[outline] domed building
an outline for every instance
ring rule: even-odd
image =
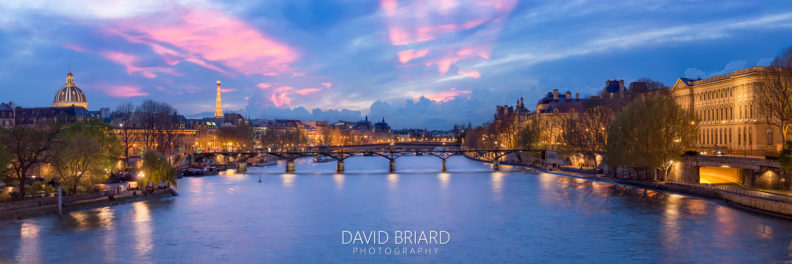
[[[73,74],[69,71],[67,75],[65,86],[56,92],[53,103],[53,107],[65,107],[78,106],[87,109],[87,102],[85,94],[77,87],[75,85],[74,81]]]

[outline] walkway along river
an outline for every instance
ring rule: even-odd
[[[440,260],[455,263],[510,262],[671,262],[675,263],[728,262],[759,263],[792,261],[792,222],[730,207],[717,201],[608,183],[541,173],[505,166],[497,173],[486,165],[461,157],[449,158],[447,173],[441,173],[437,157],[400,157],[397,173],[389,173],[387,160],[376,157],[355,157],[347,160],[345,174],[335,174],[336,163],[313,163],[310,158],[297,160],[296,174],[283,174],[284,165],[250,168],[246,174],[222,174],[218,176],[179,179],[179,196],[69,213],[60,220],[55,215],[0,222],[0,262],[127,263],[151,262],[208,263],[288,262],[297,263],[333,261],[379,261],[408,263]],[[442,230],[450,233],[450,243],[437,246],[436,254],[356,254],[350,245],[342,244],[342,233],[346,230],[423,231]]]

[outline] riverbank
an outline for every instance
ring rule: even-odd
[[[134,191],[124,191],[114,195],[112,199],[107,195],[103,193],[85,194],[72,198],[69,195],[64,197],[63,213],[90,209],[107,206],[111,206],[172,196],[178,195],[173,189],[167,189],[159,189],[147,194],[142,194],[140,190]],[[57,197],[49,197],[45,198],[31,199],[20,201],[0,203],[0,220],[21,219],[31,217],[54,214],[58,213]]]
[[[557,170],[551,171],[545,168],[531,165],[502,162],[498,164],[528,168],[536,171],[570,177],[607,182],[611,183],[671,192],[724,201],[725,203],[737,208],[788,219],[792,219],[792,198],[765,192],[759,192],[746,189],[740,190],[712,185],[669,183],[671,182],[652,182],[629,180],[616,178],[603,175],[596,175],[588,172],[593,172],[593,170],[579,170],[575,171]],[[489,161],[465,155],[467,158],[485,163],[493,163]]]

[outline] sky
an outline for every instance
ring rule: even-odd
[[[705,78],[748,67],[768,65],[779,52],[792,44],[792,1],[624,0],[615,1],[421,0],[290,0],[286,1],[138,0],[95,1],[83,0],[29,0],[0,2],[0,80],[3,84],[0,101],[31,107],[51,105],[55,92],[63,86],[69,68],[74,73],[76,85],[86,93],[89,111],[151,99],[170,103],[187,117],[213,116],[217,80],[222,81],[224,111],[241,113],[250,118],[320,120],[385,120],[395,128],[449,129],[455,124],[479,124],[491,120],[497,105],[513,104],[522,96],[531,110],[545,93],[557,89],[587,96],[595,95],[609,79],[635,80],[644,76],[672,85],[678,77]]]

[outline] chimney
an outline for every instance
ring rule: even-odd
[[[570,91],[567,91],[565,95],[565,99],[567,100],[571,100],[571,97],[572,95]]]
[[[554,89],[553,92],[553,99],[554,101],[558,100],[559,96],[559,94],[557,93],[559,93],[558,89]]]
[[[575,93],[575,99],[578,100],[579,100],[579,93]]]

